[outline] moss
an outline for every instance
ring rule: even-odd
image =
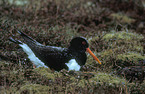
[[[75,81],[77,79],[73,76],[72,75],[69,79],[72,81]]]
[[[42,85],[44,86],[37,84],[30,84],[22,86],[18,92],[19,94],[19,92],[22,93],[26,93],[26,92],[31,94],[35,93],[36,94],[41,94],[39,93],[44,94],[48,94],[50,89],[52,89],[48,86],[46,86]]]
[[[130,94],[144,94],[144,84],[133,83],[132,85],[127,83],[126,82],[124,86],[124,80],[113,75],[107,74],[114,67],[115,63],[122,63],[124,68],[125,62],[134,62],[138,61],[143,52],[144,37],[139,34],[133,33],[130,31],[143,33],[144,31],[143,25],[144,21],[144,12],[143,8],[139,3],[134,0],[133,3],[128,0],[122,1],[124,0],[115,1],[117,0],[96,0],[98,1],[90,0],[36,0],[38,1],[30,0],[10,0],[16,2],[12,3],[8,3],[9,0],[0,0],[0,9],[1,13],[0,24],[0,42],[0,86],[1,84],[0,92],[10,94],[33,94],[37,93],[66,94],[80,94],[85,92],[87,94],[92,94],[96,93],[101,94],[113,94],[128,93],[124,92],[126,88]],[[32,67],[28,65],[28,60],[24,60],[25,56],[19,49],[16,45],[9,42],[8,39],[9,37],[13,37],[20,40],[20,35],[15,33],[18,29],[23,31],[39,42],[48,45],[67,47],[69,43],[73,36],[83,36],[92,39],[90,45],[91,49],[103,63],[102,66],[95,62],[95,60],[90,56],[88,56],[88,60],[82,71],[91,72],[95,72],[99,70],[107,71],[107,73],[93,73],[93,76],[78,74],[70,74],[67,72],[51,72],[51,70],[44,68],[40,68],[32,69]],[[108,32],[113,29],[120,30],[120,27],[124,27],[124,25],[127,25],[128,30],[118,32],[114,31],[109,33],[104,36],[103,32]],[[129,53],[126,52],[137,53],[136,56],[127,54]],[[116,23],[120,23],[122,24],[116,27]],[[130,17],[125,14],[123,13],[127,13]],[[115,13],[111,14],[113,10]],[[130,6],[123,7],[127,5]],[[136,14],[134,15],[129,15],[131,14]],[[126,57],[131,59],[126,59]],[[118,13],[121,11],[122,13]]]
[[[135,51],[143,53],[143,48],[144,50],[143,46],[139,45],[141,46],[134,46],[134,49]]]
[[[80,80],[79,81],[77,85],[78,87],[82,88],[86,87],[87,83],[87,80],[82,79]]]
[[[144,36],[136,33],[121,31],[123,32],[117,32],[111,31],[113,32],[107,34],[102,38],[106,41],[120,41],[118,40],[131,41],[129,42],[134,41],[139,41],[143,39],[144,37]]]
[[[93,61],[94,63],[94,58],[93,60],[92,56],[88,55],[87,58],[86,65],[92,65]]]
[[[114,69],[122,67],[122,68],[127,67],[131,65],[136,65],[138,62],[144,58],[145,57],[140,55],[143,54],[143,41],[144,37],[143,35],[131,32],[128,29],[127,33],[126,31],[115,32],[117,31],[112,31],[109,33],[108,33],[101,38],[97,37],[99,36],[94,37],[90,40],[91,44],[96,43],[98,44],[94,47],[94,49],[98,48],[96,46],[99,45],[103,45],[103,48],[101,52],[97,53],[98,57],[101,61],[103,65],[103,69],[107,69],[108,71],[112,71],[112,69]],[[101,69],[101,66],[97,67],[99,65],[96,63],[94,63],[94,61],[91,56],[88,56],[87,64],[86,65],[92,68],[94,68],[94,70],[97,70],[97,68]],[[131,52],[130,54],[126,52]],[[134,53],[136,54],[132,55],[130,55]],[[127,60],[127,59],[130,59],[131,60]],[[101,43],[98,42],[101,41]],[[126,59],[125,61],[124,57]],[[137,63],[135,63],[136,61]],[[123,55],[125,56],[122,56]]]
[[[113,54],[114,53],[112,49],[110,49],[108,50],[102,51],[101,53],[101,57],[106,59],[111,57]]]
[[[107,48],[111,49],[115,52],[119,54],[123,52],[134,51],[134,52],[143,53],[143,45],[142,47],[143,43],[142,41],[144,38],[144,36],[142,35],[130,32],[120,31],[122,32],[117,32],[113,31],[113,32],[106,34],[103,38],[104,41],[106,42],[108,47]]]
[[[35,69],[34,68],[34,72],[39,74],[40,75],[45,77],[50,80],[53,80],[54,82],[55,76],[49,68],[40,67]]]
[[[131,18],[126,15],[122,13],[113,13],[109,16],[114,17],[112,18],[120,22],[121,23],[125,23],[130,24],[135,22],[135,19]]]
[[[143,56],[139,53],[128,52],[128,53],[119,54],[117,57],[119,61],[120,60],[123,62],[131,62],[135,64],[136,64],[140,63],[138,62],[145,59],[145,56]]]
[[[20,94],[18,93],[17,92],[17,87],[11,87],[7,88],[1,87],[0,91],[1,89],[1,94]]]
[[[106,73],[99,73],[99,72],[95,75],[96,76],[91,79],[89,79],[96,82],[105,83],[110,86],[121,86],[125,84],[126,82],[127,81],[116,76],[111,75]]]

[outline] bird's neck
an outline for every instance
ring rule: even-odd
[[[75,60],[76,60],[79,65],[84,65],[86,61],[87,57],[86,59],[86,55],[85,51],[82,51],[74,49],[68,49],[68,53],[70,53]]]

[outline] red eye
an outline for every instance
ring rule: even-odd
[[[84,45],[86,45],[86,42],[84,41],[81,43]]]

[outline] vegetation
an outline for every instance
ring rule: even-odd
[[[145,2],[141,0],[86,0],[1,0],[0,3],[0,94],[8,94],[12,93],[21,94],[34,94],[32,93],[41,94],[56,94],[54,93],[63,94],[75,94],[79,93],[84,94],[103,94],[101,93],[110,94],[143,94],[145,86],[144,74],[145,67],[144,44],[145,22]],[[59,72],[54,72],[48,68],[32,68],[32,62],[30,62],[26,55],[19,46],[9,41],[9,37],[14,37],[23,41],[17,32],[17,30],[21,30],[39,42],[45,45],[50,45],[62,47],[68,47],[71,39],[76,36],[82,36],[87,38],[90,44],[90,48],[102,62],[102,65],[99,65],[92,57],[88,55],[87,64],[83,66],[79,72],[63,70]]]

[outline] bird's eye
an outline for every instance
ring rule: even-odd
[[[84,41],[81,43],[84,45],[86,45],[86,42]]]

